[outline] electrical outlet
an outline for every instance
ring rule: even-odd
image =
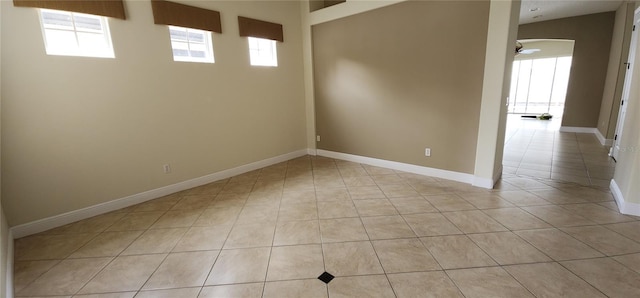
[[[316,137],[316,141],[319,142],[321,141],[321,139],[320,135],[317,135]]]
[[[171,172],[171,169],[170,164],[164,164],[163,166],[163,170],[165,174],[167,174]]]
[[[425,148],[425,156],[430,157],[431,155],[431,149],[429,148]]]

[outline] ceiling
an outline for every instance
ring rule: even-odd
[[[521,0],[520,24],[524,24],[562,18],[597,13],[610,11],[614,11],[625,1],[619,0]]]

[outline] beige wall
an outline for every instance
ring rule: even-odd
[[[11,226],[17,225],[93,205],[306,148],[305,116],[300,9],[298,1],[193,1],[192,5],[219,10],[222,15],[223,34],[213,34],[216,64],[173,63],[167,26],[154,25],[150,1],[125,1],[128,20],[109,20],[116,59],[102,59],[50,56],[45,53],[36,9],[13,7],[10,1],[2,1],[2,128],[2,150],[3,204]],[[283,24],[285,42],[278,44],[279,68],[249,67],[247,39],[238,36],[237,15],[246,16]],[[164,175],[162,167],[166,163],[171,163],[172,173]]]
[[[9,260],[8,248],[10,243],[12,240],[9,233],[8,224],[2,205],[3,205],[2,196],[0,191],[0,297],[9,297],[9,296],[6,290],[12,286],[7,284],[7,275],[11,273],[8,264],[12,264],[12,260]],[[0,114],[1,116],[2,96],[2,86],[1,75],[0,77]],[[2,37],[0,34],[0,57],[2,54]],[[2,187],[2,178],[0,174],[0,190]],[[0,5],[0,15],[2,15],[2,5]],[[0,58],[0,68],[2,70],[2,62]],[[1,126],[1,120],[0,123],[0,136],[2,131]],[[2,25],[0,21],[0,33],[2,29]],[[1,139],[0,137],[0,153],[1,155]],[[0,168],[2,168],[2,162],[0,158]]]
[[[565,104],[565,109],[562,121],[562,126],[575,127],[597,127],[609,58],[612,35],[615,16],[615,12],[609,12],[527,24],[519,26],[518,39],[568,39],[575,40],[575,44],[570,77]]]
[[[489,2],[468,2],[412,1],[393,5],[314,26],[313,35],[316,122],[317,132],[321,137],[318,149],[340,152],[466,173],[474,173],[475,152],[477,136],[489,8]],[[425,146],[432,149],[432,157],[424,157]]]
[[[615,131],[617,123],[619,108],[626,71],[626,67],[623,63],[627,61],[633,20],[634,3],[623,3],[616,12],[615,17],[615,21],[605,85],[603,93],[597,128],[606,139],[613,139],[615,135]]]

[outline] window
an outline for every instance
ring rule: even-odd
[[[248,37],[250,54],[250,61],[251,65],[258,66],[274,66],[274,67],[278,65],[277,61],[276,42],[275,40],[251,37]]]
[[[214,63],[214,58],[211,37],[211,32],[200,30],[173,26],[169,26],[174,61],[193,62]]]
[[[106,17],[62,11],[42,9],[40,11],[42,29],[46,47],[47,55],[84,56],[92,57],[115,58],[111,41],[107,19]]]

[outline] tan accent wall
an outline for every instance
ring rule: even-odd
[[[571,39],[575,41],[572,65],[565,104],[562,126],[575,127],[597,127],[608,64],[614,22],[615,12],[601,13],[521,25],[519,27],[518,39]]]
[[[128,21],[109,19],[116,59],[106,59],[53,56],[46,55],[36,8],[14,8],[10,1],[2,1],[2,145],[3,206],[11,226],[25,223],[117,199],[306,148],[305,113],[300,6],[298,1],[183,1],[179,2],[222,12],[223,34],[213,34],[216,64],[173,62],[167,26],[154,24],[150,1],[126,1]],[[277,44],[278,68],[249,66],[248,40],[238,36],[237,15],[248,15],[282,23],[286,42]],[[171,163],[172,172],[164,175],[162,166]]]
[[[317,148],[327,150],[388,160],[465,173],[473,173],[477,140],[489,12],[489,1],[411,1],[393,5],[356,15],[313,26],[314,71],[317,133],[322,137]],[[431,147],[431,157],[424,157],[425,147]]]
[[[615,133],[626,71],[626,66],[624,63],[628,59],[633,19],[634,3],[623,3],[616,12],[613,35],[611,45],[610,56],[605,83],[597,128],[606,139],[614,139]]]

